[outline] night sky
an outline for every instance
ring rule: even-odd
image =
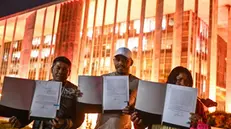
[[[28,9],[35,7],[39,5],[45,4],[53,1],[57,1],[55,0],[0,0],[0,17],[6,16],[18,12]]]

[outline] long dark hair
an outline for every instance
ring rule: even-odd
[[[174,68],[170,73],[167,79],[167,83],[174,84],[176,84],[177,80],[176,76],[177,77],[180,73],[183,73],[187,75],[188,82],[188,86],[192,87],[193,85],[193,80],[192,76],[190,72],[187,68],[180,66],[178,66]]]

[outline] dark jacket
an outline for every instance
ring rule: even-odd
[[[62,88],[62,92],[60,104],[60,108],[57,113],[57,117],[60,118],[68,120],[68,122],[66,123],[72,122],[73,124],[74,125],[70,128],[68,129],[75,129],[79,127],[82,123],[84,120],[84,113],[78,108],[77,103],[77,86],[68,81],[67,81],[63,87]],[[33,125],[33,129],[39,129],[42,123],[42,125],[43,129],[52,129],[52,126],[48,120],[38,121],[40,120],[35,120]],[[27,121],[23,120],[21,121],[23,125],[24,126],[25,126],[31,122],[33,120]],[[61,128],[62,129],[66,129],[66,125],[65,127]]]

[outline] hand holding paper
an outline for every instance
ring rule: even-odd
[[[4,109],[8,112],[0,112],[0,115],[8,116],[12,116],[10,111],[15,111],[16,109],[20,115],[18,116],[25,116],[30,115],[31,117],[36,119],[40,118],[47,119],[52,119],[56,117],[56,113],[59,108],[59,105],[61,97],[61,92],[62,84],[61,82],[49,81],[43,81],[35,80],[23,79],[19,78],[5,77],[4,82],[2,94],[2,98],[0,102],[1,105],[7,107]],[[31,114],[26,113],[26,115],[21,112],[26,111],[28,112],[31,111]],[[29,116],[27,117],[29,120]]]
[[[51,123],[54,128],[58,128],[57,129],[62,127],[65,123],[65,119],[58,118],[54,118],[56,119],[51,120]]]
[[[104,84],[103,89],[103,109],[106,110],[123,110],[127,105],[128,107],[129,97],[129,88],[128,76],[104,76],[103,79]]]
[[[126,114],[131,115],[134,111],[134,107],[133,107],[129,105],[125,107],[122,111],[125,115]]]
[[[152,124],[169,124],[174,125],[177,127],[190,127],[190,124],[188,123],[190,116],[190,112],[195,112],[197,99],[197,89],[194,88],[175,85],[169,84],[163,84],[154,82],[144,81],[140,80],[139,83],[137,96],[135,108],[137,109],[139,114],[141,118],[146,117],[144,118],[155,119],[155,121],[148,121]]]
[[[102,110],[107,111],[113,110],[116,111],[120,111],[124,110],[125,113],[129,112],[130,109],[126,108],[127,105],[128,107],[129,99],[129,87],[128,76],[79,76],[79,88],[82,93],[82,97],[78,98],[78,102],[79,102],[81,107],[82,105],[87,113],[93,113],[97,112],[101,114]],[[102,108],[103,105],[103,110]]]
[[[21,124],[19,120],[14,116],[10,118],[9,121],[9,122],[12,126],[13,127],[20,128],[21,126]]]
[[[79,99],[78,97],[78,102],[84,103],[87,104],[102,104],[102,96],[103,84],[102,86],[103,81],[102,77],[98,76],[79,76],[79,82],[78,84],[80,92],[81,90],[82,95]]]
[[[164,109],[162,122],[163,121],[165,123],[172,124],[184,127],[190,127],[190,124],[187,123],[189,118],[190,118],[190,113],[195,112],[197,99],[197,89],[189,87],[180,86],[171,84],[168,84],[166,93]]]
[[[32,102],[31,111],[31,117],[51,118],[55,118],[56,117],[56,113],[60,103],[61,92],[62,84],[61,82],[47,81],[36,81],[36,87],[33,100]]]

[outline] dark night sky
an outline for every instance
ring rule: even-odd
[[[28,9],[35,7],[39,5],[45,4],[56,0],[0,0],[0,17],[6,16],[10,14],[14,14],[14,13],[22,11]]]

